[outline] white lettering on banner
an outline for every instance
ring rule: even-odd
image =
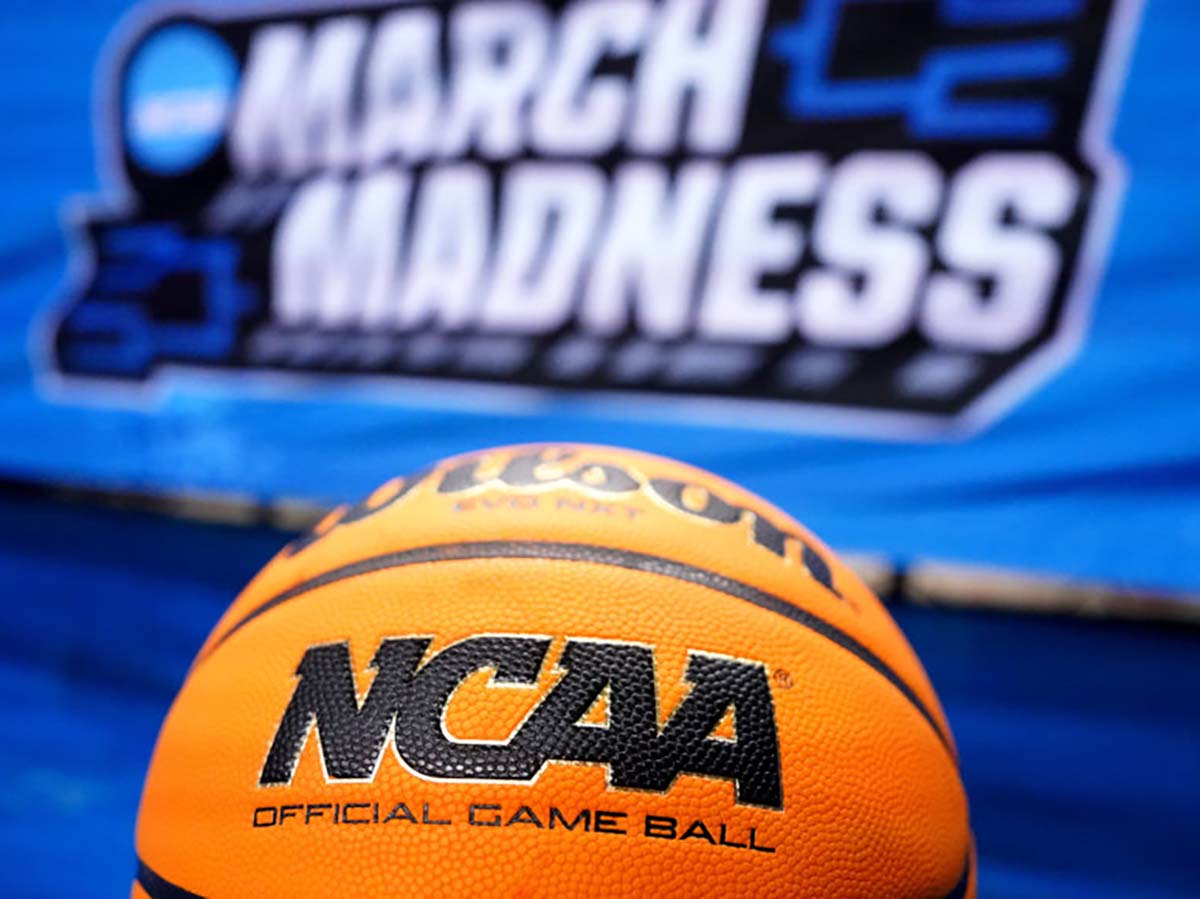
[[[435,10],[406,8],[386,15],[372,29],[362,17],[339,17],[319,23],[311,32],[295,24],[267,25],[254,33],[230,134],[230,160],[240,175],[251,180],[275,174],[292,179],[318,169],[365,168],[391,158],[415,163],[436,155],[447,160],[475,152],[489,159],[511,159],[530,149],[550,155],[601,154],[626,141],[636,153],[662,154],[682,145],[703,154],[728,152],[737,145],[744,127],[750,82],[763,27],[766,0],[670,0],[656,5],[644,0],[593,1],[570,6],[553,32],[546,10],[537,3],[487,1],[456,6],[448,24],[449,68],[443,72],[439,48],[444,26]],[[640,52],[634,77],[596,74],[601,60]],[[361,78],[361,110],[355,111],[356,78]]]
[[[711,0],[668,0],[660,7],[658,25],[639,63],[636,83],[638,98],[637,111],[633,121],[631,145],[636,152],[665,153],[675,148],[682,135],[688,148],[701,153],[718,153],[734,148],[744,128],[745,108],[765,10],[765,0],[738,0],[734,3]],[[684,122],[685,101],[690,97],[691,121]]]
[[[624,78],[613,75],[595,75],[594,70],[604,57],[633,54],[644,40],[651,13],[647,0],[593,0],[569,8],[564,12],[555,58],[531,111],[531,137],[536,148],[545,154],[604,154],[620,141],[632,91]]]
[[[268,26],[257,31],[250,45],[249,54],[228,139],[231,161],[242,176],[250,181],[276,172],[286,177],[299,175],[307,165],[303,145],[292,140],[291,128],[302,116],[291,90],[307,61],[308,31],[301,25],[285,24]]]
[[[439,150],[442,157],[461,156],[474,146],[487,158],[512,158],[525,146],[524,109],[541,77],[548,46],[548,25],[545,12],[539,6],[525,2],[507,3],[486,0],[460,7],[452,23],[452,52],[456,62],[452,75],[448,112],[442,126]]]
[[[354,163],[357,147],[350,125],[350,110],[357,62],[367,37],[367,23],[358,17],[342,17],[321,22],[309,39],[298,25],[270,26],[257,33],[252,43],[246,76],[230,134],[231,158],[250,179],[270,174],[276,166],[284,177],[295,178],[316,167],[338,169]]]
[[[1054,243],[1041,229],[1060,225],[1073,209],[1077,185],[1070,171],[1049,158],[991,156],[968,167],[952,182],[936,244],[950,271],[932,271],[932,253],[916,229],[930,226],[944,199],[938,169],[919,152],[856,153],[833,167],[817,152],[744,158],[729,168],[701,160],[686,164],[672,181],[663,165],[632,161],[615,170],[611,186],[599,169],[583,164],[527,162],[513,167],[504,179],[495,223],[491,211],[492,182],[482,165],[463,163],[431,166],[413,186],[410,175],[385,168],[349,182],[328,176],[303,184],[285,207],[273,246],[274,317],[287,326],[410,330],[430,326],[453,330],[478,325],[495,331],[533,335],[553,332],[575,317],[588,334],[611,337],[632,325],[646,337],[668,341],[694,333],[709,339],[742,343],[779,343],[797,332],[808,339],[850,348],[880,346],[898,338],[917,320],[930,337],[952,348],[998,351],[1017,345],[1041,325],[1060,264]],[[819,266],[803,273],[793,296],[785,286],[764,286],[764,279],[794,270],[805,256],[806,234],[799,221],[777,215],[782,207],[815,207],[812,243]],[[991,294],[982,294],[981,279],[992,278]],[[411,229],[405,226],[413,192]]]
[[[356,149],[350,123],[350,108],[355,85],[354,81],[357,63],[367,37],[367,23],[364,19],[347,17],[329,20],[317,27],[314,36],[311,62],[305,70],[304,88],[304,116],[294,123],[291,138],[307,150],[308,165],[334,171],[353,164]]]
[[[764,274],[794,265],[803,249],[805,236],[797,224],[775,220],[775,213],[781,204],[810,204],[816,199],[826,166],[819,155],[810,153],[745,159],[737,163],[730,177],[726,202],[717,230],[712,255],[711,271],[700,314],[700,332],[707,337],[753,342],[772,342],[786,338],[792,329],[791,298],[783,288],[765,289],[760,283]]]
[[[617,172],[612,192],[611,211],[602,241],[597,246],[590,277],[584,287],[580,316],[583,326],[596,335],[615,335],[630,324],[630,311],[639,331],[659,340],[681,338],[689,329],[692,299],[698,281],[705,239],[723,178],[718,164],[696,160],[683,166],[673,184],[669,184],[665,167],[652,163],[630,163]]]
[[[392,11],[381,20],[367,62],[364,87],[365,111],[361,150],[364,165],[371,166],[388,159],[411,162],[426,158],[432,151],[441,102],[438,55],[439,19],[434,11],[426,9]]]
[[[942,180],[939,168],[923,153],[860,152],[847,158],[835,171],[814,222],[813,243],[817,259],[836,268],[812,270],[801,279],[797,299],[797,312],[801,333],[815,341],[849,347],[878,347],[896,339],[912,325],[919,291],[930,264],[930,251],[926,240],[912,228],[930,225],[937,213],[942,194]]]
[[[461,328],[471,321],[474,303],[483,283],[490,242],[491,220],[490,187],[485,170],[472,164],[458,164],[430,169],[419,192],[413,229],[414,241],[410,254],[407,279],[401,298],[401,326],[407,329],[433,325],[449,329]]]
[[[287,325],[312,325],[328,328],[385,326],[392,319],[392,292],[398,270],[398,255],[411,181],[406,174],[388,170],[376,172],[349,188],[331,176],[305,184],[288,208],[280,223],[273,254],[276,314]]]
[[[498,235],[497,256],[486,294],[481,324],[499,331],[538,334],[552,331],[564,324],[571,310],[581,270],[604,205],[605,185],[602,175],[593,167],[561,164],[536,166],[531,164],[517,166],[509,177],[502,212],[503,228]]]
[[[939,273],[932,276],[921,324],[925,335],[956,348],[1001,352],[1014,349],[1034,335],[1044,323],[1055,282],[1061,270],[1061,250],[1043,230],[1065,225],[1076,208],[1079,189],[1077,176],[1056,157],[1049,154],[1024,154],[990,153],[968,164],[956,177],[937,242],[938,250],[947,264],[967,274]],[[992,280],[992,289],[985,294],[981,283],[984,278]],[[1014,222],[1005,222],[1010,213]]]

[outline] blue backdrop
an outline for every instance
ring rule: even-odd
[[[86,258],[73,217],[78,198],[116,197],[113,178],[101,174],[108,135],[92,121],[105,81],[95,73],[126,5],[103,0],[82,4],[48,0],[35,8],[11,3],[0,10],[0,114],[7,125],[0,157],[5,214],[0,220],[0,470],[12,476],[158,491],[208,490],[341,501],[430,459],[483,445],[547,439],[622,443],[683,458],[728,476],[776,500],[839,548],[990,564],[1182,591],[1200,589],[1200,371],[1197,249],[1200,197],[1193,170],[1200,133],[1199,7],[1183,0],[1124,5],[1132,52],[1105,89],[1119,101],[1110,141],[1130,173],[1111,248],[1077,356],[993,420],[921,436],[872,427],[869,436],[846,436],[837,418],[819,412],[777,413],[732,403],[700,407],[607,394],[536,390],[515,393],[402,380],[167,369],[149,387],[130,390],[92,379],[63,379],[47,367],[47,334]]]

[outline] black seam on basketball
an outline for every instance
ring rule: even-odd
[[[204,899],[201,895],[187,890],[167,880],[150,868],[140,857],[137,862],[137,882],[151,899]]]
[[[197,661],[203,661],[235,633],[259,616],[290,600],[324,586],[360,575],[417,564],[488,559],[537,559],[593,563],[656,574],[709,588],[776,613],[821,635],[845,649],[885,678],[910,702],[933,729],[939,740],[953,758],[954,753],[949,740],[929,710],[908,684],[881,659],[856,639],[827,621],[773,594],[716,572],[666,558],[627,550],[588,544],[533,541],[481,541],[426,546],[380,555],[342,566],[305,580],[267,600],[250,611],[226,630]]]

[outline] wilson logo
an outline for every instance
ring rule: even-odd
[[[297,668],[298,683],[278,725],[258,780],[261,787],[291,784],[310,733],[314,731],[327,781],[370,782],[383,762],[389,735],[398,761],[422,778],[451,781],[534,782],[552,762],[605,765],[610,788],[664,792],[683,774],[733,781],[737,803],[779,809],[783,806],[779,748],[773,701],[764,664],[697,652],[689,653],[684,679],[690,690],[661,727],[652,647],[568,638],[555,667],[564,673],[509,737],[502,741],[469,741],[455,738],[446,730],[446,712],[455,692],[473,673],[491,671],[489,685],[536,686],[553,641],[547,637],[482,635],[460,641],[429,655],[430,637],[387,638],[381,642],[370,665],[376,676],[360,703],[348,643],[310,646]],[[605,721],[593,722],[589,712],[606,701]],[[716,733],[732,715],[733,735]]]
[[[437,494],[451,496],[494,487],[528,491],[551,488],[576,489],[607,497],[629,496],[639,492],[650,497],[660,506],[694,521],[748,528],[753,545],[785,560],[794,548],[806,572],[824,588],[841,600],[842,594],[835,584],[831,562],[802,534],[778,526],[758,511],[723,497],[701,485],[664,477],[647,478],[631,469],[580,454],[569,447],[548,447],[512,455],[493,477],[481,472],[497,459],[493,453],[474,454],[443,470],[428,468],[385,485],[390,492],[380,491],[352,506],[344,506],[315,529],[291,542],[285,552],[293,557],[339,528],[368,519],[400,503],[423,483],[436,484]],[[700,504],[689,504],[685,497],[701,498]]]

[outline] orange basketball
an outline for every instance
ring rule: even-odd
[[[664,896],[963,897],[976,893],[967,807],[949,728],[920,663],[883,606],[828,548],[779,509],[727,481],[675,461],[613,448],[553,445],[499,449],[457,457],[381,487],[362,503],[337,510],[278,555],[234,602],[203,646],[162,728],[144,788],[137,829],[138,872],[133,897],[384,896]]]

